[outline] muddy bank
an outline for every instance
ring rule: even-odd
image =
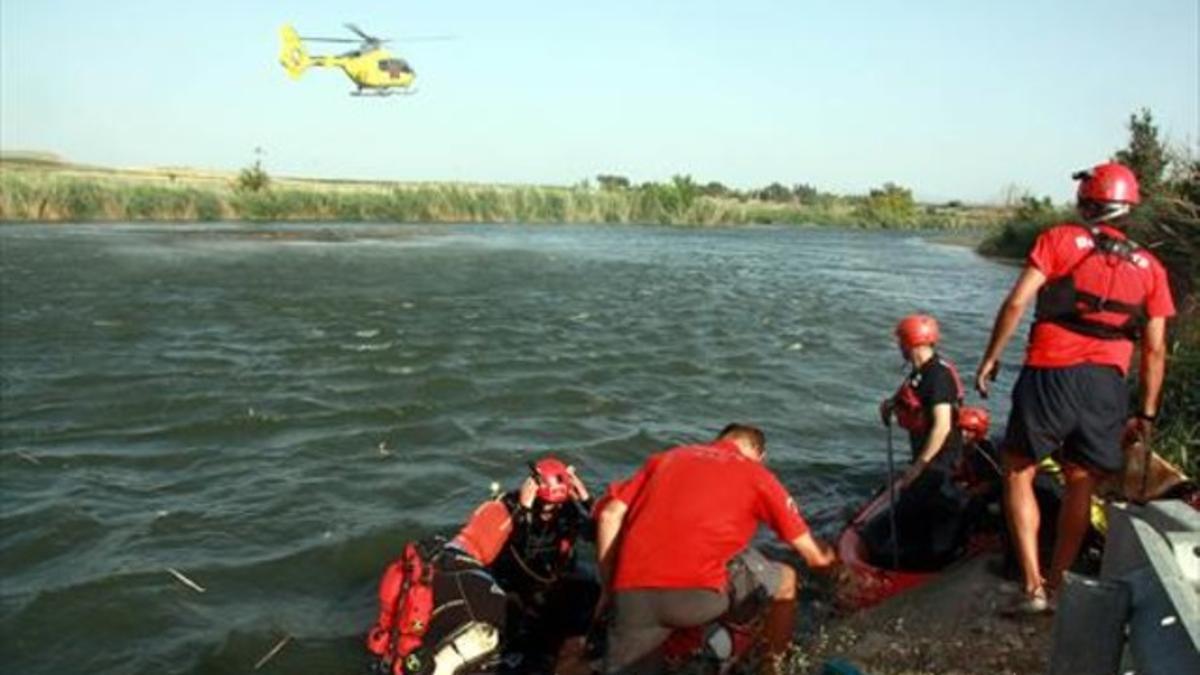
[[[839,657],[868,675],[987,674],[1021,674],[1045,672],[1050,653],[1053,615],[1015,616],[1007,611],[1014,598],[994,570],[999,569],[1000,557],[983,555],[947,572],[939,581],[898,596],[877,607],[829,623],[792,656],[790,672],[797,674],[821,673],[824,662]]]

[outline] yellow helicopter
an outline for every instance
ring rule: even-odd
[[[297,79],[311,66],[341,68],[358,88],[350,94],[362,96],[381,96],[416,93],[411,88],[416,75],[404,59],[393,57],[382,45],[390,40],[369,35],[353,24],[347,23],[346,28],[357,35],[359,39],[347,38],[301,37],[291,25],[285,25],[280,29],[281,41],[279,60],[292,79]],[[303,44],[307,42],[357,43],[359,47],[339,55],[310,55]],[[412,39],[436,40],[451,39],[445,36]]]

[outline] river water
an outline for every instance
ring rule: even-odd
[[[317,674],[362,672],[361,636],[373,618],[377,576],[405,539],[453,529],[497,482],[512,487],[524,476],[524,462],[552,450],[572,460],[594,489],[634,468],[648,453],[680,442],[706,439],[728,421],[756,423],[768,433],[770,463],[820,532],[832,536],[848,508],[879,483],[885,470],[885,434],[875,417],[877,401],[896,386],[902,370],[889,330],[904,312],[931,310],[942,321],[944,352],[970,372],[984,345],[992,315],[1016,272],[962,249],[903,234],[764,227],[698,229],[595,226],[4,226],[0,236],[0,664],[10,673],[244,673],[285,635],[292,639],[260,672]],[[991,408],[1002,417],[1013,372],[1008,370]],[[170,576],[176,568],[207,590],[198,594]]]

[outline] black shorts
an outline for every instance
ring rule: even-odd
[[[1061,450],[1061,459],[1104,472],[1120,471],[1124,464],[1121,437],[1127,414],[1129,393],[1121,374],[1111,366],[1085,364],[1064,368],[1039,368],[1027,366],[1023,368],[1012,393],[1012,406],[1005,437],[1005,450],[1026,453],[1037,461]]]

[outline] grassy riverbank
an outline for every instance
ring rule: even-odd
[[[687,177],[675,177],[672,181],[611,189],[584,184],[573,186],[482,185],[458,183],[409,183],[272,177],[264,188],[246,189],[235,174],[168,168],[137,170],[93,167],[28,157],[0,159],[0,221],[75,222],[102,221],[299,221],[472,223],[642,223],[702,225],[768,223],[899,229],[984,229],[998,224],[1006,214],[1001,209],[959,205],[918,205],[909,201],[896,205],[885,192],[859,197],[822,194],[807,202],[709,195]]]

